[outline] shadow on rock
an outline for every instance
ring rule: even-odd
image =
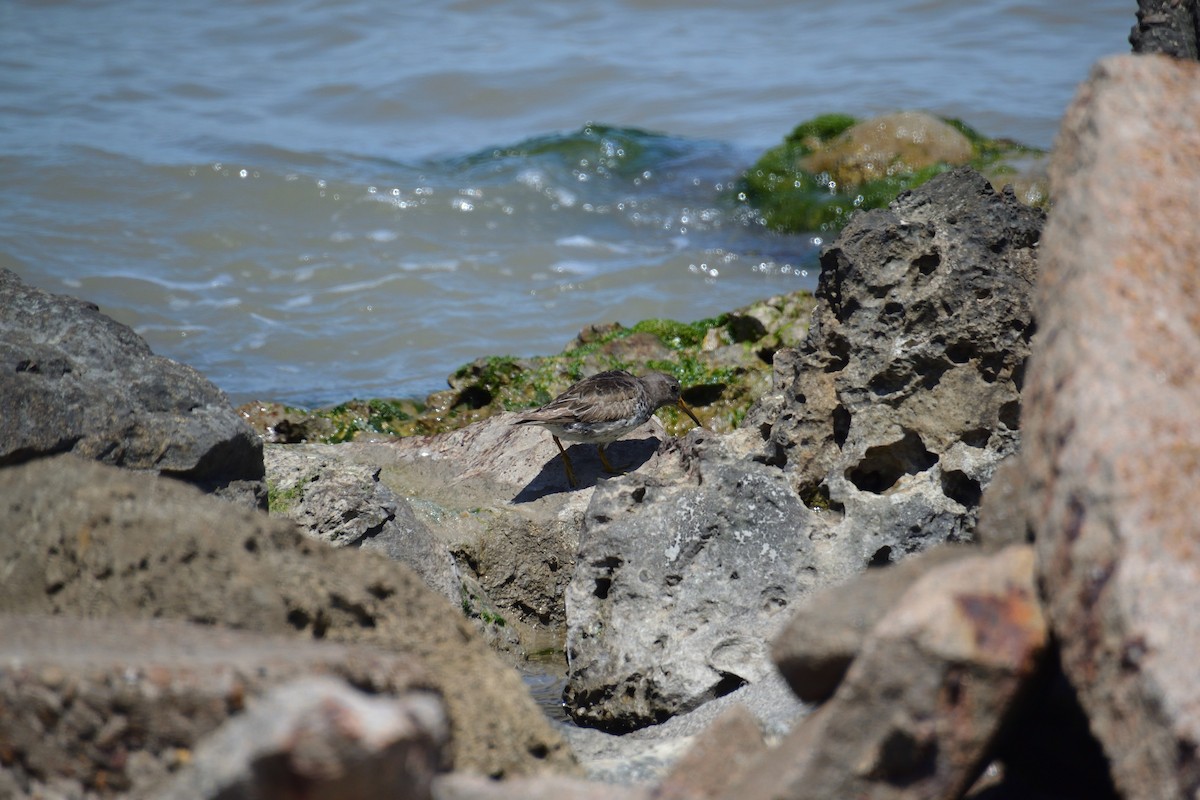
[[[596,486],[598,480],[611,477],[603,468],[598,456],[596,446],[591,444],[578,443],[566,448],[578,481],[578,486],[572,488],[568,482],[560,455],[556,455],[544,464],[542,468],[512,500],[514,504],[528,503],[556,493],[575,491]],[[615,442],[605,448],[610,463],[623,473],[633,472],[646,464],[657,451],[661,443],[659,438],[651,436],[643,439],[623,440]]]

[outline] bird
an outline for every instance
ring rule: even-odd
[[[676,405],[699,426],[704,426],[681,398],[681,388],[677,378],[665,373],[654,372],[638,377],[625,370],[608,370],[585,378],[575,383],[547,404],[522,414],[512,423],[540,425],[549,431],[560,452],[568,482],[573,488],[578,485],[571,462],[560,440],[576,441],[596,444],[602,465],[608,473],[619,473],[608,461],[603,447],[646,422],[657,409],[669,405]]]

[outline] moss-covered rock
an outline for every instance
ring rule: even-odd
[[[1036,161],[1045,156],[1044,152],[1005,139],[989,139],[958,120],[937,117],[920,112],[905,111],[861,121],[843,114],[824,115],[800,124],[780,145],[767,151],[745,174],[740,186],[741,197],[753,206],[771,228],[788,232],[838,231],[855,209],[883,207],[904,190],[920,185],[935,175],[960,165],[971,165],[999,186],[1015,182],[1019,197],[1029,204],[1044,205],[1048,196],[1044,178],[1039,179]]]
[[[519,410],[545,404],[577,380],[607,369],[626,369],[638,374],[657,369],[677,376],[684,388],[683,396],[707,427],[719,432],[735,429],[752,402],[770,387],[772,358],[779,347],[796,345],[805,337],[814,301],[811,294],[803,291],[768,299],[717,317],[690,322],[661,319],[644,320],[628,328],[618,323],[588,326],[556,356],[484,356],[459,368],[448,379],[449,388],[429,395],[424,401],[382,399],[349,401],[332,407],[310,411],[269,403],[249,403],[238,410],[268,441],[337,443],[366,437],[375,439],[446,432],[505,411]],[[679,435],[694,425],[691,420],[670,406],[658,412],[668,431]]]

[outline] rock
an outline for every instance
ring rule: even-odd
[[[453,773],[437,777],[433,783],[432,797],[436,800],[650,800],[650,791],[644,788],[616,786],[559,776],[548,776],[500,781],[493,781],[481,776],[462,773]]]
[[[410,695],[396,700],[369,696],[339,681],[311,676],[276,687],[201,743],[190,763],[156,796],[164,800],[214,800],[231,797],[251,797],[263,800],[374,800],[385,797],[400,797],[421,800],[431,797],[430,785],[438,767],[447,730],[442,708],[433,695]]]
[[[819,590],[804,599],[773,643],[772,658],[796,695],[805,702],[820,702],[832,695],[872,629],[914,583],[933,568],[978,552],[973,548],[955,545],[943,545],[912,557],[895,566],[871,569],[847,582]]]
[[[920,111],[902,111],[862,121],[850,127],[835,139],[801,160],[800,166],[810,174],[828,173],[838,186],[859,184],[888,177],[894,173],[914,173],[936,164],[964,165],[974,157],[971,141],[960,131],[941,119]]]
[[[809,709],[792,694],[785,681],[775,672],[760,680],[707,703],[688,713],[673,716],[660,724],[652,725],[621,735],[610,734],[594,728],[563,727],[562,731],[591,780],[617,785],[677,785],[682,780],[679,762],[687,758],[694,748],[705,750],[722,747],[742,753],[761,747],[764,741],[775,742],[788,733],[794,725]],[[736,707],[741,712],[748,712],[754,721],[754,733],[750,740],[724,743],[721,731],[730,732],[719,720]],[[686,781],[677,788],[690,790],[695,785]]]
[[[566,592],[568,683],[563,699],[576,722],[619,733],[661,721],[763,677],[771,670],[766,644],[786,619],[786,611],[813,581],[808,533],[817,514],[800,503],[778,469],[735,457],[718,438],[699,430],[663,449],[643,470],[598,485],[587,509],[573,576]]]
[[[1197,60],[1200,55],[1200,43],[1197,38],[1200,33],[1200,3],[1195,0],[1138,0],[1137,23],[1130,32],[1129,40],[1135,53],[1146,54],[1156,53],[1183,59]]]
[[[340,642],[368,644],[414,656],[425,666],[445,700],[453,735],[451,754],[457,767],[499,776],[576,770],[572,756],[529,697],[520,677],[489,652],[457,609],[427,587],[412,570],[379,555],[350,548],[335,549],[302,536],[291,523],[217,501],[180,482],[60,456],[0,470],[0,501],[7,532],[0,540],[0,610],[97,616],[160,617],[223,625],[268,634],[288,634]]]
[[[408,502],[380,481],[380,467],[352,462],[341,455],[347,451],[336,446],[297,446],[269,445],[264,448],[271,514],[294,520],[304,533],[337,547],[354,546],[379,552],[412,568],[432,588],[455,603],[461,601],[462,591],[457,568],[446,546],[414,514]]]
[[[960,797],[987,764],[989,747],[1036,671],[1048,637],[1034,582],[1034,553],[1030,546],[1014,546],[991,555],[966,557],[936,567],[919,579],[875,626],[833,697],[746,772],[746,779],[720,797],[735,800],[831,798],[840,797],[873,798]]]
[[[581,487],[573,491],[568,486],[556,446],[543,428],[513,425],[516,414],[505,413],[448,433],[429,437],[413,437],[387,444],[354,443],[334,446],[310,445],[299,451],[378,468],[381,483],[402,497],[410,498],[414,513],[450,550],[471,596],[465,599],[498,638],[504,630],[515,634],[518,642],[498,642],[516,655],[562,651],[565,634],[564,592],[573,570],[584,511],[595,486],[608,480],[593,445],[574,444],[568,448]],[[666,436],[656,417],[646,425],[605,449],[613,463],[635,471],[648,461]]]
[[[1052,798],[1056,800],[1117,800],[1118,796],[1111,782],[1108,762],[1099,744],[1090,733],[1087,719],[1072,688],[1061,671],[1057,650],[1052,647],[1047,654],[1041,673],[1025,691],[1025,696],[996,742],[992,753],[1001,778],[988,794],[980,796],[977,800],[1025,800],[1029,798]]]
[[[258,703],[265,694],[290,681],[319,676],[327,683],[351,682],[378,697],[372,702],[402,709],[417,703],[433,731],[441,712],[429,677],[413,658],[369,648],[232,631],[165,620],[101,619],[0,614],[0,737],[4,754],[0,769],[10,780],[8,797],[41,797],[53,785],[103,797],[130,792],[141,796],[177,769],[199,769],[197,748],[205,737]],[[427,755],[439,763],[441,745],[431,738],[425,745]],[[200,775],[213,778],[214,765],[207,762]]]
[[[251,505],[263,503],[262,441],[231,408],[226,395],[192,368],[155,355],[134,331],[102,314],[95,305],[27,286],[10,270],[0,268],[0,467],[66,451],[125,468],[156,471]]]
[[[741,430],[720,438],[692,432],[681,444],[668,444],[638,472],[605,482],[592,496],[584,521],[580,552],[567,596],[569,674],[565,700],[576,721],[620,731],[660,721],[770,672],[765,643],[781,629],[786,611],[811,589],[847,580],[871,564],[883,565],[943,542],[970,540],[980,496],[998,463],[1017,448],[1021,377],[1032,328],[1030,291],[1042,214],[994,191],[978,173],[963,170],[943,175],[897,199],[892,208],[859,214],[826,252],[813,327],[803,347],[775,353],[776,390],[753,408]]]
[[[721,794],[740,783],[746,769],[755,763],[766,752],[766,744],[756,719],[743,705],[735,704],[718,717],[699,737],[686,754],[675,764],[670,773],[654,790],[654,800],[704,800]]]
[[[1043,213],[1020,204],[1010,193],[997,194],[979,174],[960,168],[899,196],[888,209],[858,213],[822,255],[818,302],[808,340],[798,350],[784,349],[775,356],[775,389],[752,408],[734,440],[737,447],[765,463],[780,465],[806,505],[827,510],[828,532],[820,539],[835,542],[858,562],[844,564],[847,575],[868,564],[895,560],[943,541],[969,540],[981,494],[999,462],[1018,448],[1021,381],[1033,326],[1030,300]]]
[[[1196,483],[1200,472],[1200,321],[1198,317],[1200,226],[1200,65],[1159,56],[1120,56],[1100,61],[1068,109],[1061,128],[1052,175],[1058,199],[1047,228],[1038,301],[1039,330],[1025,400],[1026,513],[1034,530],[1042,585],[1053,630],[1060,643],[1063,667],[1111,763],[1114,781],[1123,798],[1200,796],[1200,683],[1195,679],[1200,645],[1200,539],[1195,512]]]
[[[1012,544],[1030,543],[1032,539],[1024,512],[1025,468],[1019,453],[1007,457],[998,465],[981,499],[974,536],[976,543],[989,550],[999,549]]]

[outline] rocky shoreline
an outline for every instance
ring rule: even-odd
[[[1200,534],[1188,514],[1196,460],[1197,271],[1200,209],[1200,64],[1149,54],[1100,62],[1068,111],[1050,169],[1055,201],[1048,218],[967,167],[939,175],[881,209],[855,214],[824,252],[808,328],[768,344],[745,309],[694,332],[714,358],[769,360],[771,382],[736,425],[673,435],[656,419],[609,450],[630,472],[608,477],[589,447],[571,451],[581,486],[569,488],[545,432],[513,425],[503,403],[450,432],[339,444],[265,443],[217,389],[187,367],[153,355],[138,337],[85,302],[40,292],[0,269],[0,492],[7,531],[0,544],[0,795],[16,797],[144,797],[723,798],[1200,797],[1200,699],[1193,672],[1200,645],[1191,610],[1200,604]],[[580,727],[551,722],[533,702],[513,665],[560,653],[565,660],[565,710]],[[612,341],[600,336],[579,358],[582,370]],[[451,391],[486,385],[488,363]],[[676,358],[642,337],[652,358]]]

